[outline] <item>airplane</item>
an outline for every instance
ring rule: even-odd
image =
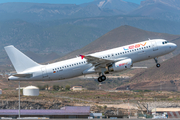
[[[41,81],[62,80],[72,78],[84,75],[91,74],[99,74],[98,81],[102,82],[106,80],[106,74],[112,73],[115,72],[119,72],[132,68],[134,63],[154,58],[156,65],[156,67],[160,68],[160,64],[158,62],[158,57],[169,53],[175,50],[177,46],[176,44],[166,41],[168,40],[160,39],[155,39],[151,40],[148,40],[137,43],[107,50],[91,54],[85,55],[81,55],[78,57],[46,65],[41,65],[35,62],[17,49],[12,45],[8,46],[5,47],[5,50],[11,61],[17,73],[9,77],[8,80],[15,81]]]

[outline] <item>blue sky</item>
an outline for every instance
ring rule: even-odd
[[[90,2],[94,0],[0,0],[0,3],[13,2],[27,2],[40,3],[44,3],[59,4],[80,4]],[[141,1],[144,1],[142,0],[125,0],[123,1],[127,1],[135,3],[140,4]]]

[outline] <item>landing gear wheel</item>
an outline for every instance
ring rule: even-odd
[[[102,78],[101,75],[98,79],[98,82],[102,82]]]
[[[101,77],[102,81],[105,81],[106,80],[106,76],[102,75]]]
[[[156,67],[159,68],[160,66],[159,62],[158,64],[157,62]]]
[[[106,80],[106,76],[103,75],[98,78],[98,82],[102,82]]]

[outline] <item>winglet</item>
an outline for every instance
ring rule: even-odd
[[[85,56],[84,55],[80,55],[81,57],[82,60]]]

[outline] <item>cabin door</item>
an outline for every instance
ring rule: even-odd
[[[48,77],[48,76],[47,72],[46,67],[42,67],[41,69],[42,73],[42,77],[44,78]]]
[[[157,45],[155,41],[153,41],[151,42],[153,49],[153,51],[159,50],[158,49]]]

